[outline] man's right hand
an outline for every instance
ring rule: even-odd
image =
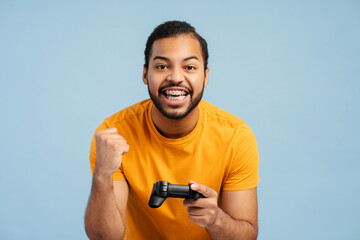
[[[117,133],[117,128],[113,127],[99,131],[95,134],[96,148],[96,164],[94,172],[94,175],[111,176],[120,167],[122,160],[122,156],[128,152],[130,147],[122,136]]]

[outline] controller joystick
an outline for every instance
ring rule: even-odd
[[[160,207],[167,197],[197,199],[205,197],[202,194],[196,191],[191,190],[190,185],[177,185],[164,181],[160,181],[155,183],[154,183],[151,195],[148,203],[151,208],[156,208]]]

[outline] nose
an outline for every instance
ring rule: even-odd
[[[184,81],[184,75],[182,70],[183,69],[179,67],[176,67],[172,68],[167,77],[168,82],[169,81],[176,82],[180,82]]]

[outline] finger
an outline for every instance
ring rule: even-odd
[[[117,147],[119,146],[126,145],[127,143],[127,141],[121,136],[117,134],[102,134],[98,139],[98,141],[100,141],[109,146]]]
[[[111,128],[109,128],[101,130],[96,133],[100,134],[113,134],[118,132],[117,128],[113,127]]]
[[[118,131],[116,127],[110,127],[112,128],[108,128],[104,130],[104,132],[109,133],[117,133]]]
[[[187,211],[190,215],[197,216],[201,216],[205,214],[203,213],[207,212],[203,209],[205,208],[195,207],[189,207],[188,206]]]
[[[95,134],[95,138],[97,139],[101,139],[105,137],[105,136],[118,135],[119,135],[117,131],[117,128],[109,128],[107,129],[101,130],[96,132]]]
[[[117,136],[115,137],[111,137],[110,141],[112,145],[114,150],[119,151],[120,151],[122,155],[127,153],[129,151],[130,147],[130,146],[125,139]]]
[[[183,200],[183,202],[184,206],[189,207],[195,206],[196,205],[195,202],[196,201],[198,200],[187,198]]]
[[[189,181],[190,186],[192,190],[196,191],[202,194],[207,198],[213,197],[217,197],[217,192],[209,187],[205,185],[203,185],[193,181]]]
[[[110,137],[108,138],[114,139],[122,143],[126,144],[127,142],[125,138],[118,134],[110,134],[106,136]]]
[[[191,208],[193,207],[205,209],[206,208],[215,208],[218,206],[217,203],[217,199],[215,198],[200,198],[196,200],[194,199],[185,199],[183,202],[184,206],[189,207],[187,208]]]
[[[130,147],[127,143],[126,145],[125,143],[122,155],[126,154],[128,151],[129,151]]]
[[[125,138],[120,135],[116,133],[105,133],[107,134],[102,134],[99,138],[99,140],[106,141],[108,141],[112,143],[119,143],[123,145],[127,144],[127,142]]]

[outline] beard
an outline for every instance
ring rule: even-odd
[[[150,83],[148,80],[148,90],[151,100],[162,115],[170,119],[172,119],[179,120],[184,118],[198,105],[202,98],[204,90],[204,88],[205,80],[201,91],[198,95],[194,96],[192,90],[185,86],[180,83],[175,84],[171,82],[165,86],[159,88],[158,94],[157,96],[153,93],[150,90]],[[164,89],[170,87],[181,87],[186,89],[189,91],[190,99],[190,103],[185,111],[168,111],[163,107],[164,103],[161,97],[163,88]],[[176,110],[176,107],[171,108]]]

